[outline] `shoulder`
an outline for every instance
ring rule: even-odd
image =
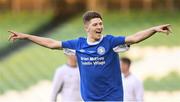
[[[131,74],[131,79],[132,79],[134,83],[141,83],[141,82],[138,77],[137,77],[133,74]]]
[[[76,40],[81,41],[86,41],[88,39],[84,37],[80,37]]]
[[[113,38],[114,36],[110,34],[108,34],[103,37],[105,38]]]
[[[69,40],[61,41],[64,42],[74,41],[73,42],[83,41],[87,39],[83,37],[78,37],[80,38],[77,38]]]
[[[103,41],[105,41],[105,42],[113,40],[114,36],[109,34],[103,36]]]
[[[61,73],[67,70],[67,65],[65,64],[61,66],[60,66],[56,69],[56,73]]]
[[[79,43],[87,41],[86,40],[86,38],[84,37],[80,37],[72,40],[69,40],[74,42],[72,43]]]
[[[108,34],[104,36],[104,38],[109,39],[120,38],[124,38],[126,36],[115,36],[111,34]]]

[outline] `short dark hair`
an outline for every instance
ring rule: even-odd
[[[127,64],[129,67],[131,64],[131,60],[130,59],[126,57],[122,57],[121,60],[122,62]]]
[[[102,20],[101,14],[95,11],[88,11],[84,13],[83,15],[83,19],[84,25],[87,21],[88,23],[91,19],[96,18],[100,18]]]

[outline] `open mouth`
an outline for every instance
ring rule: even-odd
[[[101,31],[96,31],[96,33],[101,34]]]

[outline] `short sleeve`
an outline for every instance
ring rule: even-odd
[[[75,40],[71,40],[63,41],[62,44],[62,48],[66,48],[73,49],[75,50],[77,46],[78,40],[79,39],[73,39]]]
[[[125,36],[119,36],[115,37],[111,35],[110,38],[111,44],[113,48],[119,45],[121,45],[125,44]]]

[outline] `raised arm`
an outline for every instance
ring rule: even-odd
[[[54,40],[49,38],[40,37],[32,35],[21,33],[13,31],[7,31],[10,32],[9,40],[16,41],[14,40],[21,39],[26,39],[31,41],[39,45],[52,49],[62,49],[62,45],[61,41]]]
[[[164,33],[168,35],[171,31],[170,25],[168,24],[164,24],[166,25],[161,25],[150,28],[136,33],[132,35],[128,36],[125,38],[125,42],[129,45],[136,43],[138,43],[150,37],[156,33],[156,32],[160,32]]]

